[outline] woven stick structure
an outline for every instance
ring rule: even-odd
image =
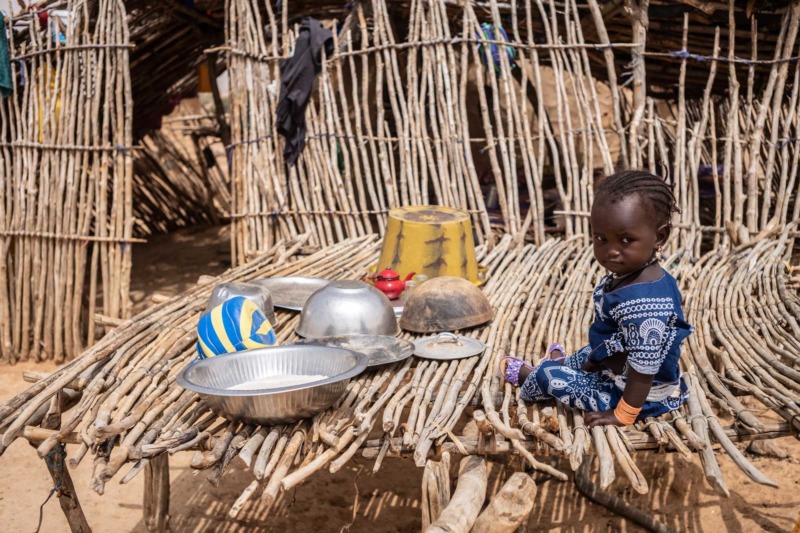
[[[200,116],[180,124],[170,122],[160,131],[162,116],[170,112],[176,99],[190,94],[197,86],[197,65],[206,60],[201,50],[222,41],[222,6],[199,0],[205,14],[146,0],[90,2],[49,0],[13,7],[15,14],[6,20],[15,90],[3,103],[0,118],[0,175],[3,181],[0,220],[0,358],[11,363],[30,358],[64,360],[76,356],[107,330],[94,319],[100,314],[106,321],[128,317],[131,244],[145,242],[139,237],[200,223],[216,223],[230,211],[226,159],[215,160],[222,150],[211,141],[219,132],[219,121]]]
[[[97,313],[114,318],[127,318],[133,232],[132,185],[131,89],[128,64],[129,38],[121,0],[103,0],[92,3],[68,1],[70,21],[65,25],[56,17],[42,30],[38,17],[32,15],[13,21],[16,27],[24,26],[26,31],[8,31],[13,76],[17,81],[13,93],[0,104],[0,129],[3,139],[0,149],[0,205],[4,206],[0,218],[0,355],[5,361],[54,359],[57,363],[91,345],[99,332],[92,317]]]
[[[675,46],[673,38],[646,41],[648,2],[626,2],[629,42],[610,42],[606,20],[620,37],[619,18],[596,0],[567,2],[558,10],[541,1],[523,0],[508,3],[417,0],[409,2],[359,1],[343,17],[332,55],[325,58],[307,114],[307,145],[296,166],[287,169],[274,117],[280,91],[279,62],[290,55],[298,26],[287,23],[291,1],[277,14],[269,1],[230,0],[226,31],[232,102],[233,258],[239,263],[278,240],[311,231],[310,244],[320,246],[383,229],[388,210],[401,205],[435,203],[470,211],[479,242],[496,242],[480,186],[495,186],[500,200],[497,230],[541,244],[554,217],[562,216],[567,237],[587,234],[594,171],[610,172],[615,167],[646,167],[667,177],[673,185],[681,210],[672,247],[698,255],[711,247],[726,250],[754,236],[783,228],[796,213],[797,102],[797,33],[800,5],[786,1],[781,16],[770,19],[775,38],[769,59],[761,57],[754,37],[748,60],[738,61],[735,9],[730,10],[729,28],[717,27],[708,38],[707,22],[690,24],[689,12],[682,17],[677,50],[661,51],[662,46]],[[654,101],[647,93],[647,57],[677,65],[675,99]],[[548,207],[544,196],[550,187],[558,190],[557,208]],[[304,6],[304,14],[324,16],[323,2]],[[692,52],[692,34],[703,29],[698,44],[712,51]],[[487,38],[480,24],[493,28],[495,37],[503,30],[508,37]],[[617,72],[621,57],[630,63],[627,72]],[[604,82],[592,76],[604,64]],[[587,42],[585,34],[597,35],[598,42]],[[508,53],[491,55],[491,46]],[[251,31],[254,26],[268,28],[265,33]],[[729,94],[720,97],[720,83]]]
[[[209,480],[216,484],[231,460],[238,455],[251,468],[255,479],[231,510],[236,515],[251,498],[261,495],[260,505],[272,503],[282,491],[297,485],[322,468],[338,471],[356,453],[375,460],[376,471],[387,456],[411,455],[421,467],[431,453],[519,457],[533,468],[567,480],[561,468],[539,460],[543,455],[563,456],[577,470],[585,454],[598,454],[603,489],[620,473],[641,493],[649,490],[635,463],[636,450],[674,450],[689,462],[699,453],[708,480],[722,495],[728,492],[712,449],[717,442],[754,481],[772,485],[732,444],[735,440],[781,436],[800,429],[799,392],[794,369],[800,300],[787,286],[798,283],[781,262],[787,240],[764,240],[723,259],[712,253],[696,264],[673,257],[667,260],[685,289],[690,320],[699,328],[686,349],[683,361],[692,391],[691,401],[681,410],[626,432],[613,428],[585,430],[581,412],[545,404],[526,405],[496,371],[500,357],[511,353],[533,361],[551,338],[565,339],[569,348],[581,345],[591,316],[590,293],[601,273],[591,260],[591,251],[577,238],[519,247],[510,236],[503,237],[491,250],[479,246],[479,258],[491,275],[484,288],[497,314],[491,325],[462,333],[481,339],[489,346],[484,356],[443,363],[413,359],[367,373],[352,381],[339,403],[309,420],[286,426],[257,427],[221,420],[195,395],[176,386],[175,376],[195,354],[195,324],[217,282],[287,275],[307,275],[350,279],[365,271],[378,254],[380,242],[376,235],[348,240],[309,256],[295,256],[310,236],[290,243],[279,243],[261,257],[218,278],[210,278],[188,292],[123,323],[82,356],[0,407],[1,450],[21,435],[36,442],[43,457],[60,441],[82,445],[70,462],[74,466],[91,450],[97,467],[93,487],[101,493],[105,483],[118,476],[125,483],[139,473],[153,456],[194,449],[193,468],[210,470]],[[59,431],[37,429],[56,393],[72,389],[82,392],[77,405],[67,412]],[[738,392],[746,391],[786,420],[782,423],[767,422],[739,401]],[[277,334],[281,343],[292,342],[298,315],[279,311]],[[481,430],[480,436],[455,434],[457,423],[479,406],[473,415]],[[711,284],[718,288],[706,296],[702,287]],[[722,422],[721,416],[737,421],[736,426]]]

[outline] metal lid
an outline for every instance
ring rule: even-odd
[[[452,360],[470,357],[483,353],[486,347],[484,343],[476,339],[456,335],[448,332],[444,332],[439,334],[414,340],[415,350],[414,355],[424,358],[439,360]]]

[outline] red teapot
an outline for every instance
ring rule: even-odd
[[[399,298],[405,288],[405,283],[411,280],[415,272],[409,273],[404,280],[400,280],[400,275],[396,272],[387,268],[374,275],[363,278],[366,281],[372,281],[375,287],[386,295],[391,301]]]

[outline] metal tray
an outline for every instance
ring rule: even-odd
[[[340,336],[332,336],[296,341],[295,344],[302,345],[315,345],[340,348],[364,354],[368,357],[367,366],[371,367],[398,362],[406,359],[414,353],[415,347],[413,343],[396,337],[375,335],[344,335]]]
[[[421,358],[439,360],[452,360],[470,357],[483,353],[486,347],[484,343],[476,339],[456,335],[448,332],[445,332],[430,336],[418,339],[414,341],[415,350],[414,355]]]
[[[330,283],[330,280],[319,278],[299,276],[291,277],[278,277],[253,280],[249,283],[254,283],[266,288],[270,291],[272,298],[273,306],[297,312],[302,311],[304,304],[312,294]]]

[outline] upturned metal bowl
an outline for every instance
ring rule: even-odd
[[[270,425],[289,422],[309,417],[331,406],[344,392],[350,380],[365,370],[368,358],[363,354],[344,349],[318,346],[283,345],[278,347],[250,350],[211,358],[191,363],[177,376],[177,384],[200,395],[214,412],[230,420],[239,420],[255,424]],[[311,376],[316,375],[329,376],[324,379],[307,383],[282,387],[247,390],[230,390],[230,388],[254,380],[276,376]]]
[[[400,332],[393,306],[385,294],[368,284],[360,281],[335,281],[314,293],[305,303],[296,332],[306,338],[347,335],[384,335],[395,336]]]

